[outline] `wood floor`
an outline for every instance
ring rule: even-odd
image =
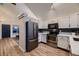
[[[0,56],[68,56],[69,54],[69,53],[63,50],[57,48],[53,48],[45,44],[41,43],[40,42],[39,46],[30,52],[27,52],[23,53],[18,46],[18,45],[14,39],[11,39],[7,38],[9,39],[4,39],[0,40]]]
[[[0,40],[0,56],[18,56],[23,54],[21,50],[19,49],[18,45],[15,40],[7,38],[8,39],[4,39]]]
[[[35,49],[30,52],[26,53],[25,54],[25,55],[32,56],[68,56],[70,54],[68,52],[57,48],[53,48],[45,44],[41,43],[42,44],[38,44],[40,45]]]

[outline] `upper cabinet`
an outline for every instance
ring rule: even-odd
[[[79,12],[75,13],[69,16],[59,17],[58,20],[59,28],[79,28],[79,13],[77,13]]]
[[[59,29],[60,28],[69,28],[69,16],[64,16],[66,17],[62,17],[58,18]]]
[[[77,26],[79,29],[79,13],[75,14],[77,15]]]
[[[69,20],[70,24],[70,28],[77,28],[77,14],[74,14],[70,15],[70,22]]]
[[[62,28],[63,27],[62,23],[63,25],[62,18],[63,17],[59,17],[58,20],[59,28]]]

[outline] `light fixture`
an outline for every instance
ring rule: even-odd
[[[48,17],[49,19],[56,18],[56,11],[52,2],[51,7],[48,13]]]

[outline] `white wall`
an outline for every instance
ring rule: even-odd
[[[29,20],[30,20],[34,22],[38,22],[38,20],[36,19],[38,19],[32,12],[25,4],[16,4],[16,7],[20,15],[21,14],[23,13],[27,15],[28,16],[23,17],[22,19],[18,19],[19,21],[19,46],[24,52],[26,49],[26,40],[25,36],[26,38],[25,29],[25,22]]]
[[[25,29],[26,26],[25,25],[26,21],[32,20],[30,21],[34,22],[38,22],[36,20],[28,18],[29,17],[25,17],[19,20],[19,46],[25,53],[26,47],[26,29],[25,31],[26,27]]]
[[[20,19],[19,22],[19,46],[24,52],[26,50],[25,45],[26,45],[25,40],[26,42],[25,37],[25,23],[24,19]],[[26,19],[27,19],[27,18],[26,17]]]
[[[18,25],[18,22],[16,17],[13,12],[12,14],[12,11],[11,11],[7,8],[3,6],[0,6],[0,39],[2,39],[2,24],[7,24],[11,25],[11,37],[14,37],[16,35],[12,33],[12,26],[14,25]]]
[[[33,14],[33,12],[25,5],[27,4],[21,3],[17,3],[16,6],[16,8],[19,13],[19,14],[26,13],[28,17],[30,17],[36,19],[38,18]]]

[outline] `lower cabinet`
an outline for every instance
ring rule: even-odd
[[[58,36],[57,40],[58,38],[57,43],[58,41],[57,45],[58,47],[66,50],[69,50],[69,37],[62,36]]]
[[[38,42],[40,42],[47,43],[47,35],[48,34],[40,33],[38,35]]]

